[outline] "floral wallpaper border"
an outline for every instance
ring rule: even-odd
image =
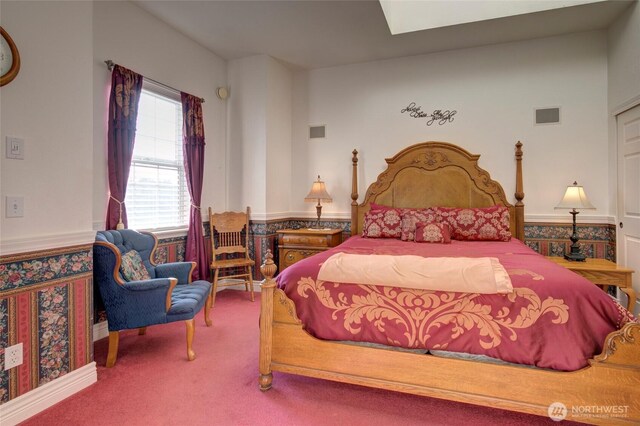
[[[91,246],[76,246],[63,249],[42,251],[0,257],[0,298],[6,293],[46,281],[68,278],[83,273],[91,272],[93,267],[92,250]]]

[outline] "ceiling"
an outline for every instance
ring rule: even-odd
[[[633,1],[604,1],[500,18],[392,35],[379,2],[375,0],[348,1],[342,0],[325,1],[311,0],[284,1],[278,0],[247,1],[133,0],[137,5],[223,58],[229,60],[260,54],[272,56],[294,68],[311,69],[377,60],[536,38],[607,28]],[[465,1],[449,1],[457,7],[464,7]]]

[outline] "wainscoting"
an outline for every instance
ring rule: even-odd
[[[93,340],[92,336],[93,306],[92,245],[82,245],[49,250],[32,252],[0,257],[0,347],[3,354],[6,347],[19,343],[23,344],[23,364],[8,371],[4,371],[4,355],[0,364],[0,403],[5,403],[88,364],[93,360]]]

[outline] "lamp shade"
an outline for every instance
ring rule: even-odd
[[[574,182],[573,185],[568,186],[565,193],[563,198],[559,204],[554,208],[559,209],[595,209],[595,208],[588,199],[584,191],[583,187]]]
[[[305,201],[310,202],[323,201],[327,203],[332,202],[332,198],[328,193],[326,189],[325,183],[321,180],[318,174],[318,179],[314,182],[310,191],[305,198]]]

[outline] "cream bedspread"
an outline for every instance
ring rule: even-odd
[[[429,290],[487,294],[504,294],[513,292],[511,280],[505,269],[496,257],[469,258],[465,257],[436,257],[428,258],[412,255],[364,255],[339,252],[329,257],[321,266],[318,276],[318,280],[345,283],[376,285]]]

